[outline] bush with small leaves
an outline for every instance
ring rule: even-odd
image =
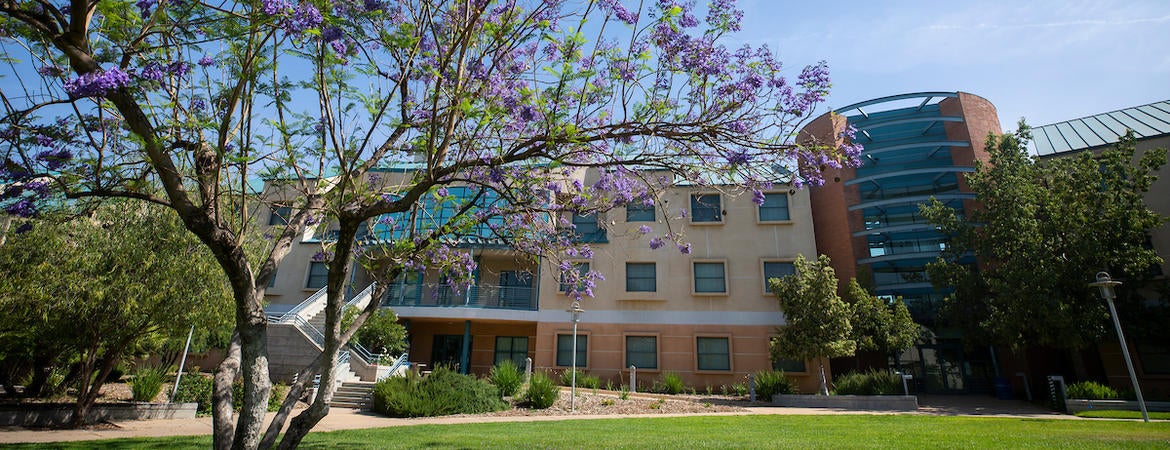
[[[505,360],[491,368],[488,379],[490,383],[496,386],[501,397],[510,397],[516,394],[523,383],[523,374],[519,368],[510,360]]]
[[[1067,388],[1067,397],[1078,399],[1101,400],[1118,399],[1122,398],[1119,392],[1111,387],[1098,383],[1089,381],[1070,384]]]
[[[755,372],[754,377],[756,384],[756,389],[757,397],[763,401],[772,401],[774,395],[792,394],[797,392],[794,383],[788,379],[783,371],[765,370]]]
[[[197,415],[206,415],[211,413],[212,407],[213,379],[202,374],[197,368],[193,368],[181,377],[178,384],[178,388],[175,394],[174,401],[180,403],[197,403],[197,407],[196,411]]]
[[[523,396],[523,400],[529,408],[538,409],[546,409],[552,406],[559,397],[559,388],[544,372],[536,372],[532,374],[528,387]]]
[[[855,372],[835,377],[833,383],[835,387],[833,393],[837,395],[895,395],[901,393],[901,377],[893,373],[874,369],[868,372]]]
[[[409,372],[406,377],[389,377],[377,383],[374,388],[373,395],[374,411],[393,417],[427,417],[458,414],[475,414],[506,409],[508,405],[502,401],[495,386],[472,376],[460,374],[441,366],[424,378]]]

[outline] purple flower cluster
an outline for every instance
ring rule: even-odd
[[[206,67],[216,65],[216,61],[212,57],[208,55],[203,55],[198,62],[199,66]]]
[[[635,25],[638,21],[639,15],[628,10],[620,2],[620,0],[600,0],[598,3],[602,10],[612,14],[620,20],[630,25]]]
[[[324,19],[320,11],[313,5],[307,2],[302,2],[297,5],[291,17],[286,20],[284,24],[284,29],[291,34],[298,35],[309,29],[317,27],[322,23]]]
[[[45,65],[37,68],[37,72],[42,76],[53,77],[59,76],[65,72],[64,68],[54,65]]]
[[[140,13],[142,17],[146,17],[150,15],[150,10],[158,4],[158,0],[139,0],[134,4],[140,9]]]
[[[126,86],[130,83],[130,76],[116,67],[109,70],[100,70],[87,73],[66,82],[64,86],[67,93],[73,98],[102,97],[113,91]]]

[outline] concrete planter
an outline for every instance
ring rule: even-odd
[[[1119,410],[1140,411],[1140,406],[1136,401],[1116,400],[1097,400],[1075,399],[1066,399],[1066,405],[1069,413],[1074,413],[1086,410]],[[1170,412],[1170,402],[1151,402],[1147,401],[1146,406],[1148,411],[1163,412]]]
[[[123,404],[97,404],[91,407],[88,414],[87,422],[139,420],[172,419],[195,419],[197,403],[173,403],[169,404],[149,403],[125,403]],[[30,403],[17,405],[0,405],[0,426],[24,426],[47,427],[64,425],[72,422],[74,405],[57,403]]]
[[[847,395],[831,395],[827,396],[815,395],[778,395],[773,397],[773,404],[777,406],[811,408],[831,408],[865,410],[913,411],[918,409],[917,397],[912,395],[881,395],[869,396]]]

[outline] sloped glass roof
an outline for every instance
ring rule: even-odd
[[[1133,129],[1137,138],[1148,138],[1170,134],[1170,99],[1148,104],[1047,125],[1033,128],[1033,140],[1031,144],[1034,154],[1044,156],[1116,144],[1127,129]]]

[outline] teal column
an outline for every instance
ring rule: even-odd
[[[462,343],[460,363],[460,373],[465,374],[469,374],[471,338],[471,320],[465,321],[464,333]]]

